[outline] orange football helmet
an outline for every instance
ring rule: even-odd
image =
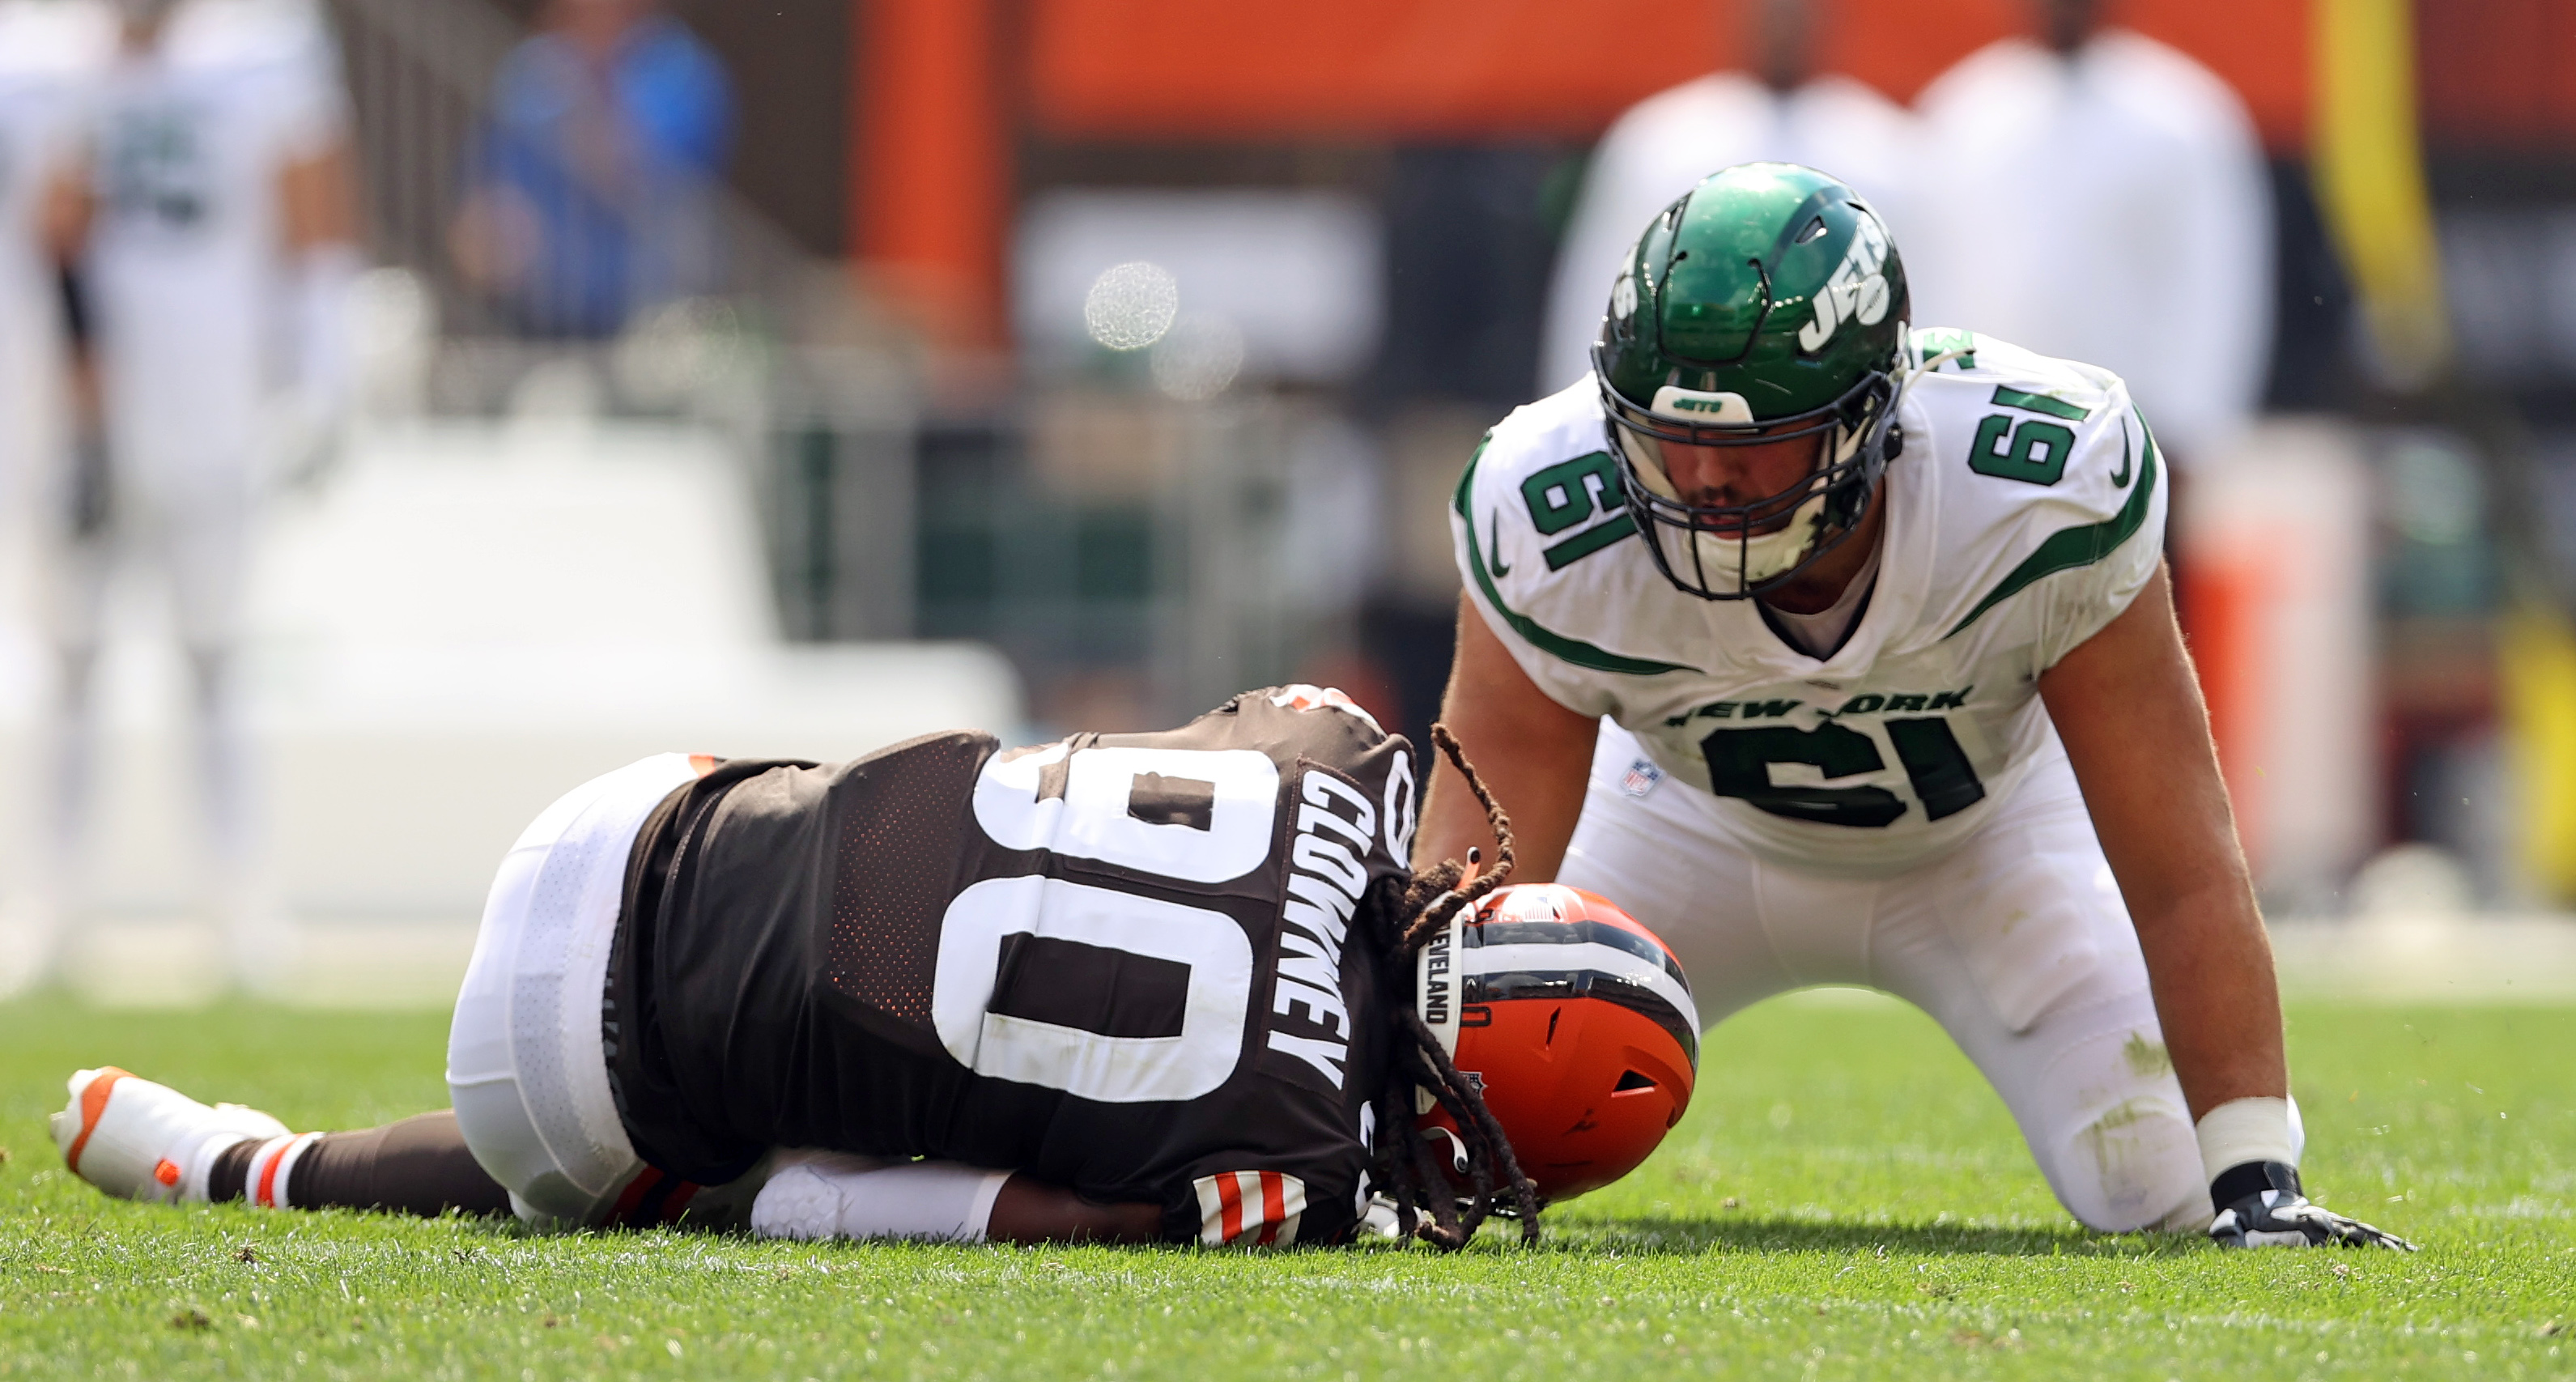
[[[1484,1100],[1510,1141],[1523,1173],[1549,1201],[1562,1201],[1616,1181],[1645,1160],[1687,1109],[1695,1077],[1700,1022],[1681,965],[1662,940],[1607,899],[1561,884],[1500,887],[1429,942],[1416,964],[1421,1015],[1463,1074],[1480,1082]],[[1418,1121],[1424,1132],[1447,1131],[1455,1147],[1456,1126],[1445,1110],[1430,1104]]]

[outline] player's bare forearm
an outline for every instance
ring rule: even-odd
[[[2242,888],[2220,886],[2198,895],[2179,898],[2159,916],[2134,915],[2165,1041],[2194,1119],[2235,1098],[2286,1096],[2288,1082],[2276,983],[2267,939],[2251,901]]]
[[[95,194],[86,167],[66,170],[50,178],[45,187],[40,207],[39,226],[45,250],[59,265],[75,265],[84,253],[96,210]]]
[[[2205,707],[2174,620],[2167,575],[2160,569],[2129,609],[2040,677],[2039,688],[2072,763],[2103,848],[2136,927],[2168,1050],[2194,1118],[2235,1098],[2288,1094],[2277,984],[2271,956],[2209,733]]]
[[[289,164],[280,172],[279,183],[284,240],[291,251],[302,251],[324,246],[354,244],[357,238],[355,176],[352,159],[345,145],[335,144],[313,155]]]
[[[1014,1173],[995,1197],[986,1232],[991,1240],[1026,1245],[1054,1242],[1149,1243],[1160,1239],[1163,1214],[1157,1206],[1142,1204],[1096,1204],[1061,1188]]]
[[[1581,810],[1598,723],[1563,707],[1537,688],[1462,594],[1456,654],[1440,717],[1458,737],[1462,749],[1512,821],[1517,861],[1513,882],[1551,882],[1560,866]],[[1446,759],[1436,759],[1413,855],[1417,866],[1447,858],[1464,859],[1470,846],[1493,850],[1494,839],[1480,804]]]

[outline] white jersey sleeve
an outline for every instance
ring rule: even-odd
[[[1610,678],[1659,676],[1688,668],[1671,660],[1625,653],[1618,612],[1631,598],[1658,594],[1638,579],[1638,569],[1671,591],[1635,548],[1636,528],[1626,509],[1622,477],[1601,416],[1591,375],[1576,385],[1515,411],[1489,432],[1461,480],[1450,511],[1454,553],[1464,582],[1489,626],[1540,690],[1573,711],[1590,717],[1617,713],[1622,699]],[[1638,561],[1586,560],[1623,544]]]
[[[1923,419],[1915,434],[1949,454],[1930,457],[1942,472],[1945,528],[1955,525],[1957,567],[1975,575],[1945,588],[1932,603],[1949,607],[1973,595],[1945,638],[1962,636],[1990,619],[2013,627],[2005,641],[2028,649],[2028,675],[2035,678],[2124,612],[2160,566],[2169,480],[2163,455],[2122,380],[2104,369],[2046,357],[1970,332],[1917,332],[1916,362],[1936,360],[1965,342],[1975,346],[1917,380],[1909,399]]]

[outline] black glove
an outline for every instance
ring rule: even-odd
[[[2278,1162],[2247,1162],[2223,1172],[2212,1184],[2212,1198],[2218,1212],[2207,1232],[2221,1247],[2300,1247],[2338,1245],[2416,1251],[2413,1243],[2312,1203],[2304,1197],[2296,1168]]]

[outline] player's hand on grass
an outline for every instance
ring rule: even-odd
[[[2335,1245],[2416,1250],[2410,1242],[2373,1226],[2323,1208],[2295,1193],[2267,1190],[2238,1201],[2219,1213],[2208,1233],[2221,1247],[2301,1247]]]
[[[2207,1232],[2222,1247],[2308,1247],[2334,1245],[2415,1251],[2412,1243],[2365,1223],[2328,1210],[2304,1198],[2296,1169],[2282,1163],[2254,1162],[2232,1168],[2213,1183],[2213,1198],[2220,1210]]]

